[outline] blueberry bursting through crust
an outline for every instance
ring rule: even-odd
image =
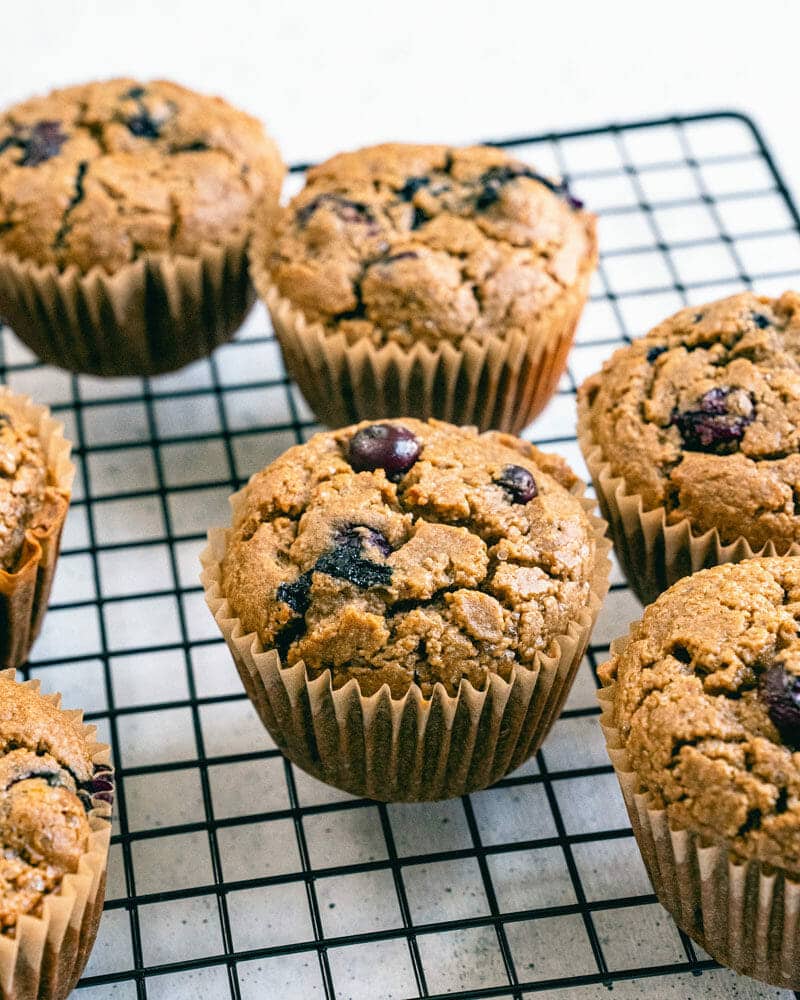
[[[336,548],[321,556],[311,569],[307,571],[290,584],[282,584],[277,591],[278,598],[299,614],[304,614],[309,608],[309,593],[314,572],[320,572],[344,580],[364,589],[375,586],[388,585],[391,581],[391,567],[371,560],[361,553],[364,548],[371,545],[385,557],[392,551],[385,537],[378,532],[363,525],[349,525],[336,536]]]
[[[538,490],[533,476],[528,470],[516,465],[507,465],[494,481],[503,488],[511,502],[517,504],[526,504],[538,495]]]
[[[21,150],[21,156],[18,162],[20,166],[29,167],[37,166],[57,155],[60,151],[62,146],[67,139],[67,135],[61,130],[61,121],[44,120],[38,122],[25,132],[21,130],[0,142],[0,153],[12,146]]]
[[[160,123],[153,119],[144,102],[146,91],[145,87],[135,86],[125,93],[123,97],[135,101],[138,106],[138,113],[125,119],[125,123],[132,135],[142,138],[155,139],[160,138]]]
[[[730,404],[734,389],[715,387],[702,396],[696,409],[673,414],[673,422],[680,431],[685,447],[691,450],[727,454],[735,451],[744,434],[746,428],[754,418],[752,399],[750,399],[750,413],[732,412]]]
[[[350,441],[348,460],[355,471],[371,471],[382,467],[389,479],[398,478],[407,472],[418,459],[420,452],[419,442],[413,433],[404,427],[386,424],[373,424],[357,432]]]
[[[800,749],[800,676],[787,673],[782,666],[777,665],[770,668],[761,675],[759,682],[759,696],[766,707],[771,720],[779,732],[784,743],[795,751]]]

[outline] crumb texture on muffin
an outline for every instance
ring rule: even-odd
[[[87,815],[96,786],[102,780],[94,770],[90,749],[81,727],[33,688],[20,685],[6,678],[0,678],[0,841],[3,845],[0,860],[0,933],[13,936],[19,917],[26,914],[40,916],[45,896],[60,889],[65,874],[76,872],[81,858],[88,848],[90,827]]]
[[[38,514],[43,510],[48,482],[48,472],[41,442],[35,429],[6,401],[0,415],[0,568],[12,573],[16,567],[25,537],[25,533],[36,521]]]
[[[646,511],[664,505],[669,524],[688,518],[697,534],[717,527],[724,545],[742,536],[756,549],[773,540],[783,552],[800,537],[800,295],[789,291],[776,300],[744,293],[701,307],[684,309],[626,348],[620,349],[581,389],[581,395],[589,404],[590,430],[614,476],[623,477],[628,493],[641,495]]]
[[[708,841],[726,841],[737,858],[755,858],[800,874],[800,558],[774,557],[718,566],[681,580],[646,610],[625,648],[600,669],[604,682],[616,681],[613,714],[633,769],[658,808],[665,808],[672,824],[695,831]]]
[[[63,88],[14,106],[0,115],[0,249],[41,265],[76,266],[84,273],[97,264],[110,274],[147,252],[194,255],[205,245],[235,245],[247,240],[256,204],[271,191],[277,200],[284,169],[274,143],[267,137],[260,122],[218,98],[202,95],[165,80],[141,83],[127,78]]]
[[[305,187],[281,214],[267,264],[274,285],[309,319],[344,333],[351,342],[366,338],[378,345],[391,340],[407,347],[421,341],[431,344],[505,336],[516,329],[526,333],[562,293],[585,277],[595,263],[594,217],[584,211],[563,184],[552,181],[499,149],[387,144],[338,155],[309,170]]]
[[[595,535],[580,500],[568,491],[577,481],[564,462],[510,436],[458,428],[444,422],[404,419],[359,425],[313,436],[307,444],[296,446],[251,479],[238,504],[223,567],[223,591],[247,632],[257,632],[266,647],[277,649],[286,665],[303,660],[312,678],[329,668],[337,688],[353,676],[367,695],[387,682],[396,697],[416,682],[427,696],[438,682],[455,695],[463,677],[482,688],[491,671],[509,680],[515,665],[532,666],[536,652],[546,651],[588,602],[595,560]]]

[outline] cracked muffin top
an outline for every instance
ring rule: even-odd
[[[645,611],[642,622],[634,626],[628,645],[599,670],[604,684],[616,680],[613,716],[634,770],[658,808],[665,808],[674,826],[689,828],[711,841],[727,840],[737,858],[752,858],[800,872],[800,558],[775,556],[722,565],[680,580]]]
[[[387,144],[338,155],[308,171],[305,187],[279,215],[265,265],[278,291],[295,304],[307,318],[344,333],[351,342],[366,337],[377,345],[391,340],[407,347],[421,340],[431,344],[506,335],[515,330],[528,331],[541,314],[551,307],[566,289],[585,284],[596,261],[595,221],[565,188],[499,149]]]
[[[725,545],[742,536],[756,549],[773,539],[781,552],[800,539],[800,296],[791,291],[774,300],[747,292],[700,307],[684,309],[629,346],[616,352],[599,373],[586,381],[579,392],[582,403],[587,406],[591,432],[613,474],[624,478],[627,494],[641,494],[646,511],[664,505],[669,524],[688,517],[696,534],[716,527]]]
[[[127,78],[65,88],[9,108],[0,118],[0,249],[41,265],[76,266],[85,273],[97,264],[110,274],[146,253],[197,254],[204,245],[238,245],[248,240],[254,207],[262,197],[277,200],[285,170],[276,147],[265,133],[261,123],[218,98],[201,95],[168,81],[140,83]]]
[[[257,632],[266,648],[276,648],[287,666],[303,660],[312,678],[330,668],[335,688],[356,677],[365,696],[388,684],[394,696],[402,696],[414,682],[429,697],[437,681],[455,695],[463,678],[482,689],[490,672],[509,680],[515,665],[533,666],[536,651],[547,651],[589,600],[596,550],[595,533],[579,499],[569,491],[579,482],[563,461],[511,436],[460,428],[441,422],[406,419],[362,424],[315,436],[290,450],[251,480],[234,505],[234,522],[222,568],[222,589],[247,632]]]
[[[64,875],[76,872],[81,858],[89,847],[90,825],[86,814],[93,806],[93,796],[109,802],[113,787],[109,770],[92,764],[92,750],[81,726],[40,694],[35,687],[22,686],[5,677],[0,678],[0,856],[0,932],[13,937],[19,916],[26,914],[40,916],[45,896],[60,889]]]
[[[40,516],[47,513],[47,491],[49,476],[42,444],[36,431],[14,405],[11,399],[0,400],[0,568],[11,573],[17,566],[27,530],[36,526]]]

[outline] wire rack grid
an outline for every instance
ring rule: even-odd
[[[313,1000],[378,1000],[409,997],[510,998],[620,998],[791,998],[720,968],[677,929],[655,900],[635,845],[597,721],[595,668],[640,609],[618,572],[569,702],[538,757],[488,791],[437,805],[388,806],[346,796],[312,779],[283,759],[256,718],[204,603],[198,580],[198,556],[207,526],[228,521],[227,495],[290,445],[315,432],[314,418],[285,374],[266,314],[259,305],[235,341],[181,373],[152,379],[100,380],[40,366],[8,329],[2,332],[2,376],[9,385],[53,406],[75,444],[79,471],[50,610],[26,672],[83,709],[113,747],[120,781],[106,906],[99,937],[77,995],[82,1000]],[[551,404],[528,432],[532,440],[563,455],[585,475],[574,435],[576,387],[614,348],[687,303],[700,303],[750,286],[770,295],[800,284],[800,218],[756,126],[738,114],[711,113],[532,137],[503,143],[544,171],[568,176],[574,191],[599,215],[602,258],[565,378]],[[289,186],[303,180],[298,166]]]

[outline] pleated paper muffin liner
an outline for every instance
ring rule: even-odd
[[[58,891],[44,897],[41,916],[26,915],[19,918],[14,938],[0,933],[0,995],[9,1000],[64,1000],[74,988],[85,966],[96,936],[103,906],[111,829],[111,793],[104,791],[92,795],[92,807],[87,815],[90,828],[90,840],[76,873],[66,874]],[[100,769],[106,782],[111,780],[111,751],[109,746],[95,742],[96,726],[82,725],[96,769]],[[82,711],[63,710],[65,716],[81,725]],[[60,707],[61,696],[57,693],[42,696],[55,706]],[[3,679],[14,680],[14,670],[0,671]],[[39,689],[39,681],[30,681],[20,685]]]
[[[363,696],[355,678],[334,690],[330,670],[311,680],[302,661],[284,669],[275,649],[264,649],[256,633],[246,633],[223,592],[221,567],[231,529],[211,529],[207,547],[201,556],[206,601],[228,645],[245,688],[262,721],[284,755],[314,777],[355,795],[392,802],[442,800],[488,787],[519,766],[538,750],[565,702],[586,649],[598,613],[608,589],[610,542],[604,538],[606,524],[593,514],[594,501],[581,498],[596,537],[597,551],[588,600],[564,634],[556,638],[547,652],[537,654],[533,668],[515,667],[510,683],[493,673],[482,691],[463,680],[457,695],[451,697],[440,683],[427,699],[416,684],[400,699],[392,699],[387,684],[370,697]],[[230,498],[234,511],[243,491]],[[582,482],[573,492],[583,493]]]
[[[58,557],[62,531],[68,510],[75,468],[70,459],[71,443],[63,438],[63,425],[55,420],[47,407],[36,405],[28,397],[16,395],[0,385],[0,413],[4,410],[19,414],[35,429],[43,447],[49,482],[42,507],[27,530],[16,569],[12,572],[0,569],[0,667],[16,667],[24,662],[39,631],[46,611]]]
[[[657,897],[679,927],[721,964],[777,987],[800,989],[800,882],[787,871],[766,866],[756,860],[734,861],[728,843],[704,844],[702,838],[691,830],[671,825],[665,809],[658,808],[633,769],[620,732],[612,723],[616,682],[597,692],[602,710],[601,723],[611,761],[620,785],[633,830]],[[611,655],[620,654],[629,640],[628,636],[611,643]]]
[[[598,500],[602,514],[608,523],[616,554],[630,585],[643,605],[648,605],[680,578],[719,564],[732,563],[759,556],[800,555],[800,547],[797,543],[783,544],[771,540],[756,551],[742,535],[728,544],[723,543],[716,528],[696,534],[688,517],[671,524],[667,520],[667,510],[663,505],[646,511],[641,495],[629,491],[624,478],[614,475],[590,426],[589,405],[585,398],[579,397],[577,436]]]
[[[8,253],[0,254],[0,312],[14,332],[43,362],[76,372],[112,376],[145,376],[171,371],[207,355],[231,337],[243,322],[255,298],[248,274],[247,241],[227,247],[208,246],[197,256],[148,254],[110,275],[98,266],[84,275],[75,265],[62,271],[54,265],[41,266]]]
[[[516,433],[533,420],[550,400],[565,369],[574,334],[588,295],[590,278],[594,267],[594,251],[583,267],[576,281],[536,318],[534,333],[513,332],[504,337],[490,336],[480,341],[465,337],[458,346],[444,341],[434,349],[421,341],[408,350],[393,342],[378,347],[364,337],[350,344],[344,334],[327,332],[320,322],[308,322],[301,311],[277,290],[264,266],[271,229],[268,219],[255,236],[250,270],[257,290],[269,309],[286,368],[319,420],[330,427],[345,426],[362,420],[401,416],[432,417],[453,423]]]

